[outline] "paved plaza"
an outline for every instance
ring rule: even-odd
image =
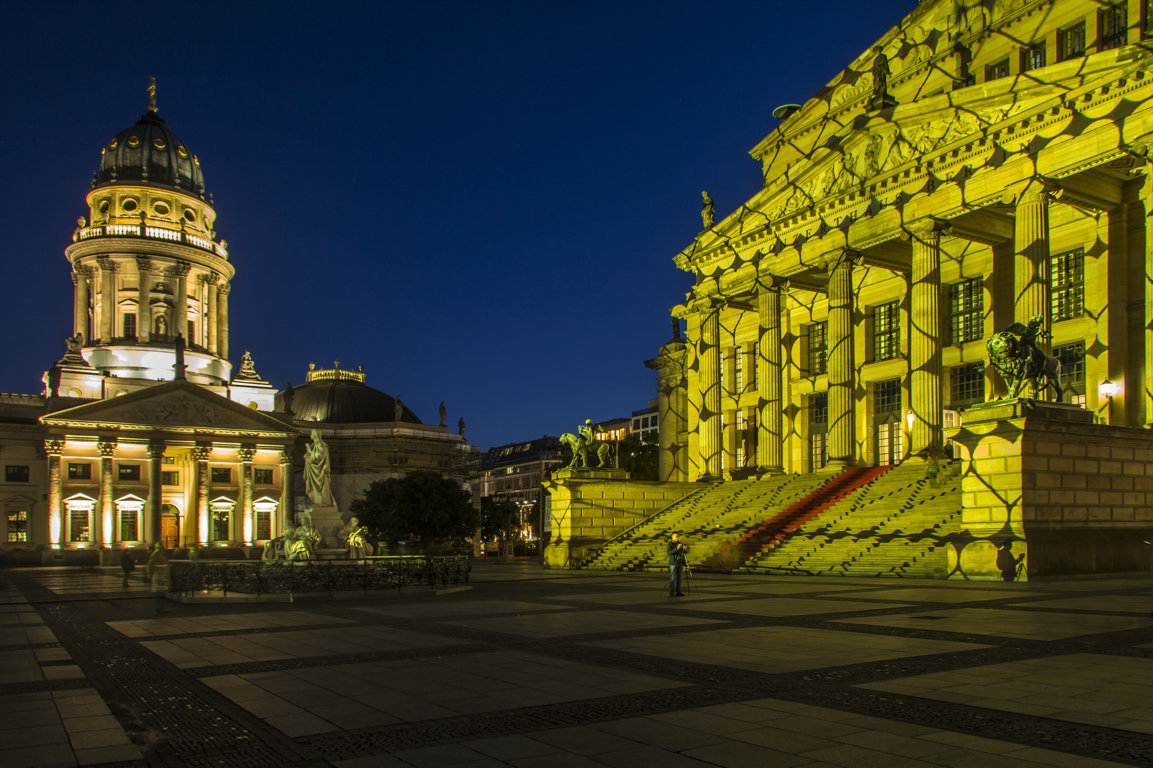
[[[1012,583],[696,575],[687,598],[669,599],[662,574],[556,571],[534,565],[478,563],[469,589],[440,595],[424,588],[338,600],[323,597],[288,603],[177,603],[156,597],[137,579],[124,589],[117,569],[34,569],[9,571],[0,596],[0,766],[148,765],[153,766],[516,766],[521,768],[742,766],[961,767],[1153,765],[1153,579],[1129,578]]]

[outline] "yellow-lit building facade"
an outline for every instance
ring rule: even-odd
[[[672,314],[685,323],[685,339],[666,344],[652,364],[659,372],[661,479],[688,482],[752,472],[804,473],[857,465],[892,465],[920,452],[952,453],[949,437],[964,421],[966,408],[1006,394],[988,362],[986,338],[1039,314],[1052,335],[1051,353],[1061,361],[1065,402],[1083,405],[1102,424],[1145,428],[1153,422],[1153,187],[1147,162],[1153,130],[1153,3],[1073,0],[925,1],[806,102],[777,109],[782,123],[750,151],[763,170],[764,187],[729,214],[710,222],[674,260],[696,283]]]

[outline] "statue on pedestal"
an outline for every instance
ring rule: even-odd
[[[988,340],[987,345],[991,363],[1007,386],[1010,398],[1016,398],[1026,383],[1031,385],[1038,399],[1047,399],[1048,388],[1053,387],[1056,402],[1061,400],[1063,388],[1060,382],[1060,362],[1037,346],[1051,335],[1044,327],[1044,318],[1038,314],[1029,320],[1027,326],[1014,322],[1007,329],[996,334]]]
[[[711,198],[707,191],[702,191],[702,208],[701,212],[703,229],[707,229],[715,224],[715,203]]]
[[[372,544],[367,540],[368,529],[359,523],[358,517],[353,516],[346,525],[341,528],[339,535],[340,540],[346,543],[350,559],[362,559],[373,554],[374,549]]]
[[[331,467],[329,451],[318,429],[314,428],[311,432],[310,442],[306,448],[304,474],[306,494],[315,506],[322,507],[336,507],[331,486]]]
[[[322,539],[321,534],[311,525],[311,516],[306,513],[299,518],[300,525],[294,528],[287,526],[284,537],[284,551],[285,559],[290,562],[313,560],[318,546]]]
[[[598,458],[596,468],[606,468],[611,455],[612,447],[609,443],[598,441],[596,437],[597,433],[606,431],[600,424],[594,424],[587,418],[585,424],[578,427],[578,434],[565,433],[560,436],[559,441],[569,446],[573,453],[572,459],[565,469],[591,469],[592,455]]]

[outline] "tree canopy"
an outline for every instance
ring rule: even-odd
[[[474,535],[478,526],[478,515],[471,502],[469,493],[452,480],[432,471],[417,470],[402,477],[373,482],[363,493],[362,497],[350,503],[350,510],[378,541],[393,542],[411,540],[418,540],[425,544],[446,539],[470,537]]]

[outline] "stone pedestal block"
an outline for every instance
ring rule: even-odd
[[[964,468],[962,480],[963,510],[961,532],[951,543],[949,568],[951,577],[973,579],[1032,578],[1073,574],[1130,572],[1147,569],[1148,556],[1142,543],[1153,533],[1153,433],[1143,429],[1096,424],[1094,414],[1078,406],[1022,399],[1008,399],[975,406],[965,413],[963,427],[951,436],[961,448]]]
[[[555,568],[578,568],[588,552],[700,488],[700,484],[683,482],[628,481],[625,470],[559,470],[542,486],[549,495],[548,540],[544,554],[545,566]]]
[[[322,540],[317,548],[337,548],[340,543],[338,534],[343,524],[339,510],[334,506],[314,506],[303,511],[311,514],[312,526],[320,532]]]

